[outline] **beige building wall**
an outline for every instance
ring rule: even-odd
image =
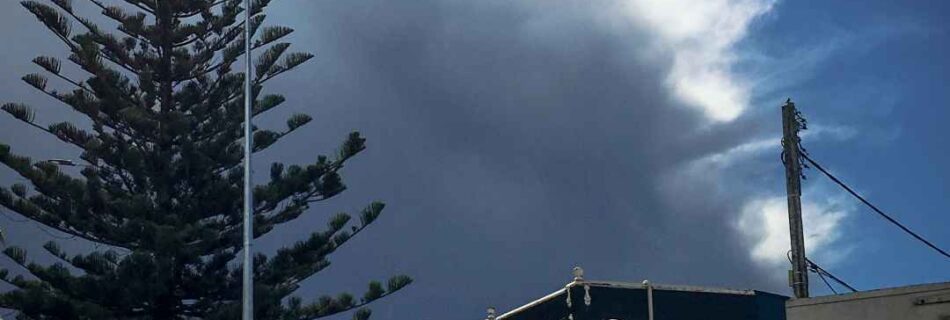
[[[786,310],[787,320],[950,320],[950,281],[945,283],[929,284],[868,291],[830,296],[800,299],[791,299],[786,302]]]

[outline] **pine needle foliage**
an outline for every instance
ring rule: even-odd
[[[291,52],[284,38],[294,30],[285,26],[263,26],[269,0],[253,0],[251,25],[244,26],[242,0],[111,0],[87,0],[99,8],[104,18],[118,24],[117,30],[109,32],[74,11],[71,0],[32,0],[20,2],[68,49],[68,59],[85,80],[67,76],[60,59],[43,55],[33,60],[41,72],[23,76],[24,82],[89,119],[90,126],[83,127],[68,123],[39,124],[31,107],[20,103],[1,104],[0,109],[16,119],[81,149],[82,176],[63,172],[56,162],[38,161],[16,153],[8,145],[0,144],[0,161],[32,184],[0,187],[0,205],[53,230],[110,247],[79,254],[65,252],[55,241],[43,246],[58,262],[48,265],[32,262],[26,251],[14,245],[2,252],[20,267],[15,270],[0,270],[0,280],[15,288],[0,295],[0,307],[14,309],[24,319],[239,319],[242,269],[236,258],[242,246],[242,199],[243,80],[252,76],[255,117],[279,106],[286,100],[278,94],[262,94],[264,84],[312,58],[312,54]],[[269,256],[255,255],[255,313],[258,319],[314,319],[351,311],[354,319],[365,320],[372,313],[363,306],[406,287],[412,280],[405,276],[393,276],[386,285],[373,280],[359,299],[348,293],[305,300],[293,295],[303,281],[329,266],[329,256],[378,219],[385,205],[375,201],[361,211],[356,222],[343,212],[328,218],[327,227]],[[357,131],[347,136],[337,152],[304,165],[271,164],[269,181],[254,188],[254,237],[259,237],[305,214],[313,203],[332,198],[346,189],[339,172],[346,162],[365,149],[365,139]],[[294,114],[278,132],[254,127],[254,153],[273,147],[281,138],[312,121],[308,115]],[[248,76],[239,71],[246,27],[251,27],[257,68]],[[53,90],[55,84],[69,87],[64,91]]]

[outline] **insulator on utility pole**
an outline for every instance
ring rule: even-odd
[[[783,137],[782,141],[783,149],[783,161],[785,166],[791,249],[790,256],[792,267],[789,277],[790,283],[796,298],[809,298],[809,290],[807,264],[805,252],[801,206],[801,179],[800,144],[799,131],[803,128],[794,104],[789,99],[782,108]]]

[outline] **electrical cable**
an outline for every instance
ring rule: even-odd
[[[950,260],[950,253],[948,253],[909,229],[882,211],[872,204],[826,170],[812,159],[806,153],[801,153],[801,156],[814,166],[817,169],[862,202],[888,221],[895,225],[907,233],[931,248],[935,250]]]
[[[826,270],[822,268],[816,264],[806,257],[805,258],[806,262],[808,266],[809,271],[816,273],[827,286],[837,295],[837,292],[827,281],[824,277],[826,275],[836,282],[849,289],[853,292],[857,292],[859,291],[849,285]],[[791,250],[786,252],[786,256],[790,264],[793,264],[791,256]]]
[[[834,288],[834,287],[829,284],[829,283],[820,272],[815,272],[824,283],[833,293],[837,295],[838,293]]]
[[[851,286],[846,283],[842,280],[816,264],[806,257],[805,259],[811,269],[817,273],[826,275],[827,276],[836,282],[847,288],[853,292],[858,292],[858,290]]]

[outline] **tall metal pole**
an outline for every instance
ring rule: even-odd
[[[651,283],[647,280],[643,280],[642,284],[645,288],[647,293],[648,320],[654,320],[654,313],[653,292],[653,288]]]
[[[783,130],[783,137],[784,161],[786,177],[787,196],[789,220],[792,268],[790,276],[790,282],[796,298],[809,298],[809,289],[806,258],[805,253],[801,207],[801,171],[799,143],[800,139],[798,134],[801,129],[801,124],[794,104],[789,99],[782,108]]]
[[[251,0],[244,0],[245,11],[244,32],[245,38],[245,53],[246,63],[245,67],[244,100],[244,191],[243,254],[243,320],[253,320],[253,269],[251,244],[253,236],[252,203],[253,205],[251,159],[253,138],[252,133],[252,92],[251,79],[252,75],[251,34]]]

